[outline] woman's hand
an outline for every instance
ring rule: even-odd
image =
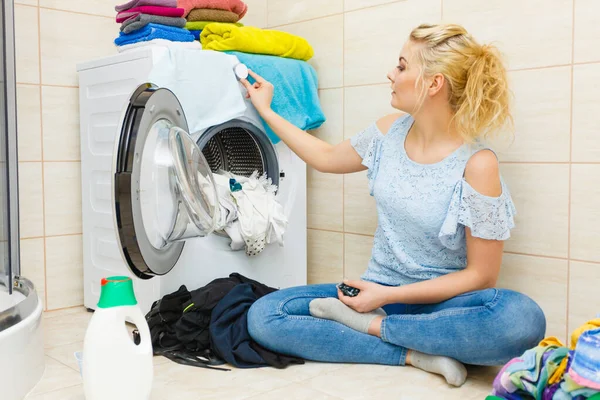
[[[246,87],[247,91],[246,98],[250,98],[254,106],[261,115],[270,109],[274,88],[272,84],[257,74],[250,70],[248,70],[249,75],[253,77],[256,82],[254,84],[250,84],[246,79],[241,79],[240,82]]]
[[[387,300],[389,293],[389,287],[370,282],[357,280],[344,280],[345,284],[356,288],[360,290],[359,294],[355,297],[345,296],[338,288],[337,290],[339,299],[348,306],[358,312],[364,313],[372,311],[387,304]]]

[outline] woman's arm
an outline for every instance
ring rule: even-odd
[[[271,104],[273,93],[273,85],[250,70],[250,75],[257,81],[251,85],[247,80],[243,79],[241,81],[248,91],[248,96],[261,116],[283,142],[306,163],[320,172],[333,173],[347,173],[356,172],[366,169],[362,164],[362,159],[351,145],[348,139],[334,146],[298,128],[280,116],[271,109]],[[398,115],[383,117],[378,123],[378,127],[382,132],[386,132]]]

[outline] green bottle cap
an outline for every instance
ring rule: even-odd
[[[110,308],[112,307],[138,305],[136,300],[133,288],[133,283],[130,277],[124,276],[112,276],[114,277],[103,278],[101,281],[101,295],[97,306],[100,308]]]

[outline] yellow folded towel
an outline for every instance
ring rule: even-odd
[[[265,30],[254,27],[238,27],[232,24],[212,23],[205,26],[200,36],[203,49],[207,50],[228,51],[236,51],[249,53],[270,55],[307,61],[313,56],[314,50],[306,40],[298,36],[284,32],[272,30]]]

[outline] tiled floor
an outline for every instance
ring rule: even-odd
[[[229,372],[215,371],[182,366],[161,357],[155,357],[154,385],[152,395],[153,400],[171,400],[227,399],[262,400],[278,399],[295,400],[305,399],[316,400],[365,399],[402,399],[415,400],[422,399],[467,400],[484,399],[490,390],[490,383],[497,372],[497,368],[471,368],[469,380],[460,388],[450,388],[442,378],[428,374],[411,367],[392,367],[373,365],[364,365],[309,363],[281,370],[266,368],[245,370],[233,369]],[[91,314],[81,307],[47,313],[43,316],[46,354],[46,370],[43,378],[26,399],[31,400],[84,400],[82,383],[73,353],[82,350],[84,334]]]

